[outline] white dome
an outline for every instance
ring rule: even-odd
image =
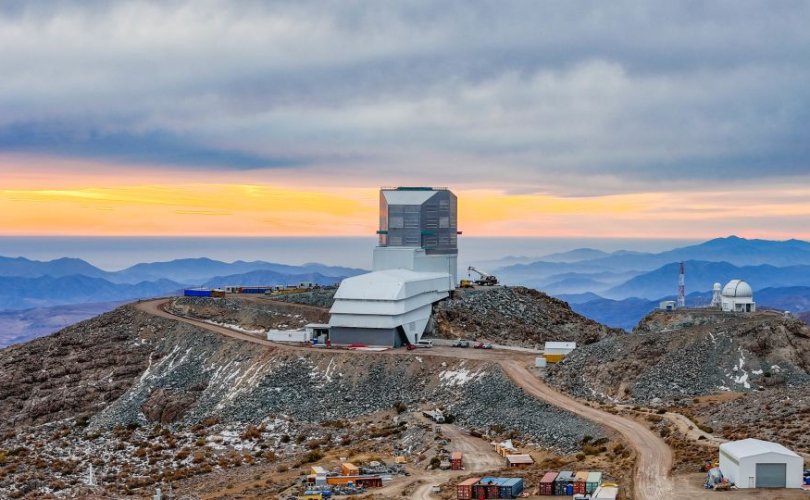
[[[726,284],[722,291],[722,295],[726,297],[735,297],[739,298],[748,297],[753,297],[753,293],[752,289],[748,283],[742,280],[735,279]]]
[[[716,291],[720,291],[722,287],[721,283],[715,283],[713,286],[713,290]]]

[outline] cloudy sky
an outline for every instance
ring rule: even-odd
[[[141,2],[5,0],[0,6],[0,234],[187,235],[228,234],[249,235],[372,234],[376,224],[377,188],[381,185],[448,185],[460,194],[461,226],[470,235],[577,236],[701,238],[732,234],[777,238],[810,236],[810,2],[573,1],[291,2]]]

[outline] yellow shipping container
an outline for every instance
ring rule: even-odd
[[[565,355],[561,354],[545,354],[546,361],[549,363],[556,363],[562,361],[565,357]]]

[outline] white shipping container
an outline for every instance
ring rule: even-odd
[[[268,330],[267,335],[267,340],[275,342],[309,342],[311,339],[311,333],[306,330]]]
[[[547,362],[546,358],[541,356],[542,357],[536,357],[535,362],[535,367],[541,368],[545,368],[547,366]]]

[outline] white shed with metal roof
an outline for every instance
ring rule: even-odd
[[[723,476],[739,488],[800,488],[802,484],[804,462],[803,457],[777,443],[750,438],[742,440],[723,443],[720,447],[720,468]]]

